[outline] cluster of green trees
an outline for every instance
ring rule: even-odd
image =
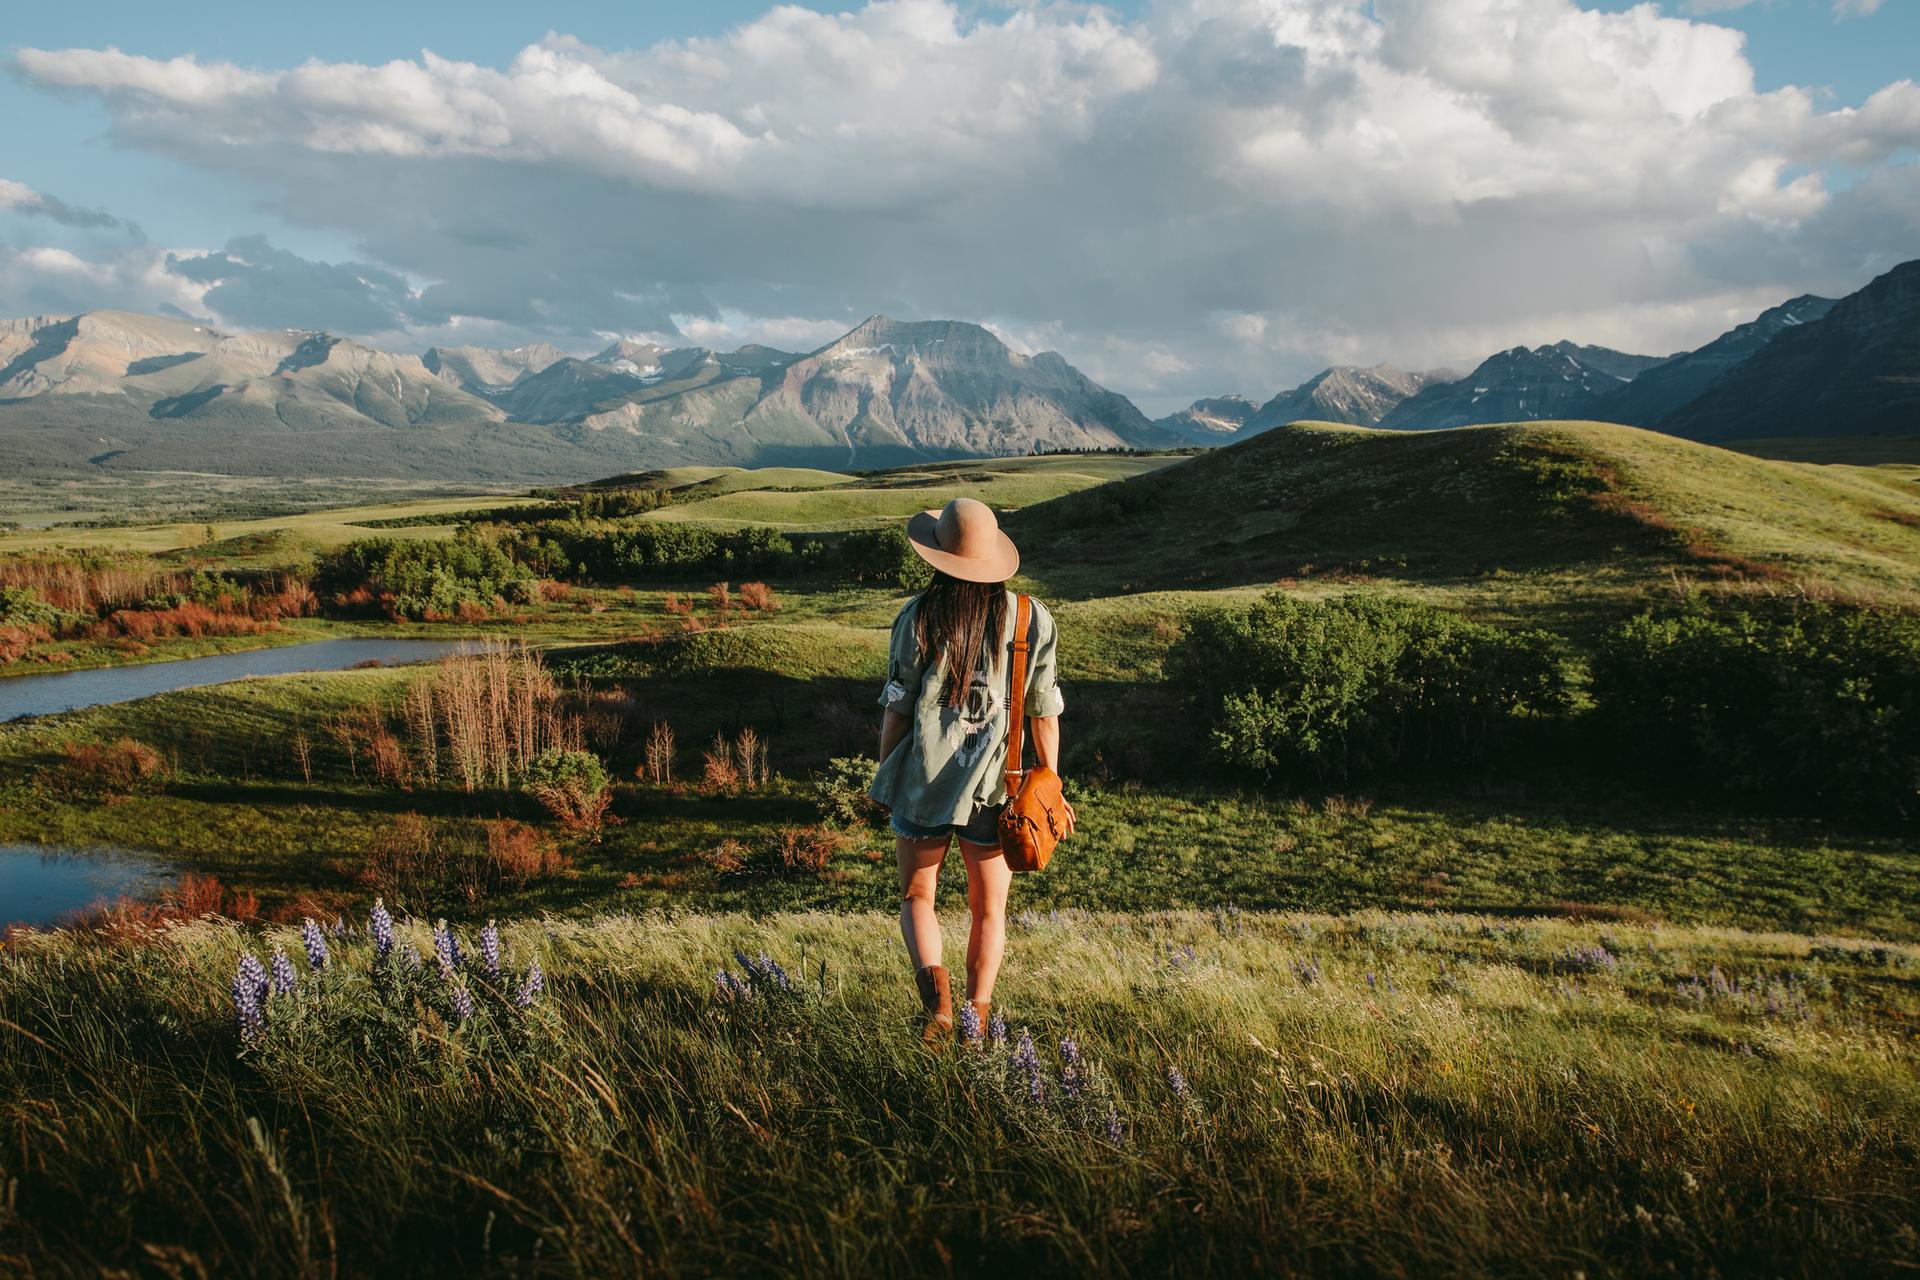
[[[446,541],[404,540],[378,538],[358,540],[322,554],[315,570],[315,591],[336,610],[381,609],[395,616],[417,619],[457,616],[464,607],[490,608],[498,601],[523,604],[537,598],[537,579],[533,570],[490,541],[466,536]]]
[[[1189,618],[1166,666],[1214,760],[1236,771],[1313,783],[1341,782],[1406,766],[1480,766],[1495,757],[1510,761],[1528,727],[1559,721],[1580,731],[1527,741],[1572,744],[1595,768],[1634,770],[1692,787],[1772,796],[1803,807],[1910,817],[1920,813],[1920,621],[1909,616],[1811,604],[1774,611],[1688,609],[1663,616],[1643,613],[1608,630],[1591,656],[1590,706],[1575,698],[1577,662],[1549,632],[1503,630],[1419,603],[1362,596],[1304,601],[1278,592],[1250,605],[1200,611]]]

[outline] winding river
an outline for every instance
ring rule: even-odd
[[[179,689],[217,684],[250,676],[341,670],[371,662],[390,665],[436,659],[463,646],[459,640],[345,638],[156,663],[65,672],[38,673],[0,678],[0,722],[129,701]]]

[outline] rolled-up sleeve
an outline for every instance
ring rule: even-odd
[[[919,696],[924,669],[918,650],[913,619],[916,611],[911,604],[900,612],[894,624],[890,647],[887,678],[879,699],[882,708],[910,716]]]
[[[1049,611],[1035,602],[1033,625],[1033,644],[1029,661],[1029,671],[1025,695],[1025,714],[1032,717],[1048,717],[1060,715],[1064,711],[1065,699],[1058,682],[1057,663],[1057,631]]]

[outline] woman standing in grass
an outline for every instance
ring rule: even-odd
[[[997,821],[1006,801],[1010,666],[1017,599],[1004,585],[1019,566],[1019,553],[984,502],[957,497],[941,511],[925,511],[907,521],[909,544],[935,571],[933,583],[903,607],[894,623],[873,798],[890,812],[902,891],[901,930],[916,976],[930,1043],[952,1033],[954,1011],[935,899],[939,871],[955,836],[966,864],[971,924],[967,950],[967,996],[982,1027],[986,1026],[994,984],[1004,954],[1006,901],[1011,874],[1000,847]],[[1059,722],[1064,700],[1057,683],[1055,626],[1049,612],[1035,600],[1032,605],[1023,714],[1033,719],[1027,736],[1039,763],[1058,772]]]

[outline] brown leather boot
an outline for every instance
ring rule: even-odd
[[[929,1044],[940,1043],[951,1036],[954,1019],[954,1012],[948,971],[942,966],[927,966],[916,971],[916,980],[926,1020],[922,1038]]]

